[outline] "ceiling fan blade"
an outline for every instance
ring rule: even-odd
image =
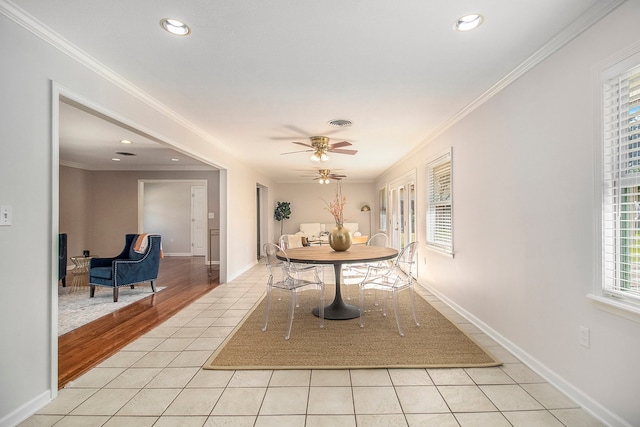
[[[349,142],[347,141],[343,141],[334,144],[330,144],[331,148],[331,149],[336,148],[344,147],[353,145]]]
[[[341,178],[345,178],[348,176],[344,175],[334,174],[330,174],[329,177],[332,178],[336,179]]]
[[[313,148],[314,148],[313,146],[309,144],[296,141],[292,141],[293,144],[301,145],[306,147]]]
[[[307,152],[312,152],[315,150],[299,150],[301,151],[296,151],[281,153],[281,155],[291,154]]]
[[[333,153],[344,154],[353,155],[357,153],[357,150],[338,149],[330,149],[329,151]]]

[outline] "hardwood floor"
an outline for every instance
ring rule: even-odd
[[[156,286],[167,286],[162,291],[127,306],[121,309],[58,337],[58,387],[61,388],[153,328],[172,316],[177,312],[213,289],[219,284],[219,271],[213,268],[211,277],[202,257],[167,257],[162,259]],[[125,288],[120,292],[126,292]]]

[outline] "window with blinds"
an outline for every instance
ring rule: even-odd
[[[604,86],[603,194],[603,290],[605,294],[621,296],[640,300],[640,66],[606,82]]]
[[[446,253],[453,254],[452,203],[452,184],[451,151],[432,161],[427,164],[426,174],[427,180],[427,213],[426,217],[427,245]]]

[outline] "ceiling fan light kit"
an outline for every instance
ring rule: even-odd
[[[323,152],[319,150],[317,150],[311,157],[310,159],[315,162],[319,162],[328,161],[329,159],[329,157]]]

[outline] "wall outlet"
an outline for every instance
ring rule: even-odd
[[[12,225],[12,206],[8,205],[1,205],[0,208],[0,226],[8,226]]]
[[[215,219],[215,213],[211,212],[208,213],[208,218],[211,219]]]
[[[579,341],[582,346],[586,348],[590,348],[590,330],[584,326],[580,326],[579,333]]]

